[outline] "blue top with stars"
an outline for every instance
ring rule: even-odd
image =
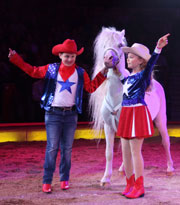
[[[157,61],[157,60],[159,56],[160,55],[154,52],[153,53],[150,59],[147,64],[146,68],[140,72],[137,73],[133,75],[131,75],[123,79],[121,77],[121,81],[124,85],[123,90],[123,99],[122,106],[127,106],[134,105],[140,103],[144,105],[146,105],[145,101],[144,100],[145,92],[147,88],[150,84],[151,78],[151,74],[154,66]]]

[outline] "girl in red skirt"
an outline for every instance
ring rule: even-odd
[[[131,74],[127,77],[121,75],[120,78],[123,84],[123,97],[122,108],[118,128],[117,135],[121,137],[122,151],[126,177],[127,184],[125,189],[122,194],[128,198],[136,198],[144,196],[144,186],[143,179],[144,163],[141,151],[144,139],[152,136],[154,131],[152,119],[144,99],[145,92],[150,84],[152,71],[153,67],[157,60],[162,48],[168,44],[168,36],[171,34],[167,34],[159,39],[156,47],[151,57],[148,47],[141,44],[135,43],[130,47],[123,47],[122,50],[128,55],[127,62],[128,68],[132,70]]]
[[[152,119],[144,99],[145,92],[149,85],[150,85],[152,69],[157,60],[162,48],[168,44],[168,36],[171,34],[167,34],[159,39],[156,47],[151,57],[149,53],[149,49],[145,46],[141,44],[136,43],[131,46],[133,47],[126,47],[122,48],[124,52],[128,54],[127,61],[128,68],[132,69],[131,75],[125,78],[122,75],[120,78],[123,84],[123,96],[122,109],[119,122],[118,128],[117,135],[121,137],[123,159],[125,170],[127,184],[125,189],[122,194],[128,198],[136,198],[144,196],[144,185],[143,181],[144,162],[141,151],[144,138],[151,137],[154,131]]]

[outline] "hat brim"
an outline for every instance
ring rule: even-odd
[[[82,54],[84,51],[84,47],[82,47],[79,51],[75,51],[75,52],[68,50],[70,49],[63,48],[62,44],[59,44],[55,46],[52,48],[52,54],[56,56],[58,56],[60,52],[61,53],[72,53],[78,55]]]
[[[151,57],[151,55],[149,54],[145,56],[141,54],[143,53],[140,53],[136,48],[126,47],[122,47],[123,52],[126,53],[132,53],[136,55],[141,57],[142,58],[147,61],[149,61],[149,60]]]

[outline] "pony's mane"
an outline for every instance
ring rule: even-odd
[[[115,46],[114,44],[120,41],[120,42],[123,46],[126,45],[126,40],[122,32],[118,31],[113,27],[109,27],[109,28],[102,27],[101,31],[97,36],[94,42],[94,61],[93,72],[92,77],[94,78],[98,72],[100,72],[104,67],[103,56],[104,58],[104,53],[107,48],[111,48]],[[108,80],[105,80],[101,86],[93,93],[90,95],[89,104],[89,108],[90,114],[94,123],[93,125],[93,129],[96,130],[101,131],[103,128],[104,123],[103,122],[101,111],[102,104],[107,90],[106,81]]]

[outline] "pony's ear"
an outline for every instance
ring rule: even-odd
[[[121,32],[121,33],[124,37],[125,33],[125,29],[124,28]]]

